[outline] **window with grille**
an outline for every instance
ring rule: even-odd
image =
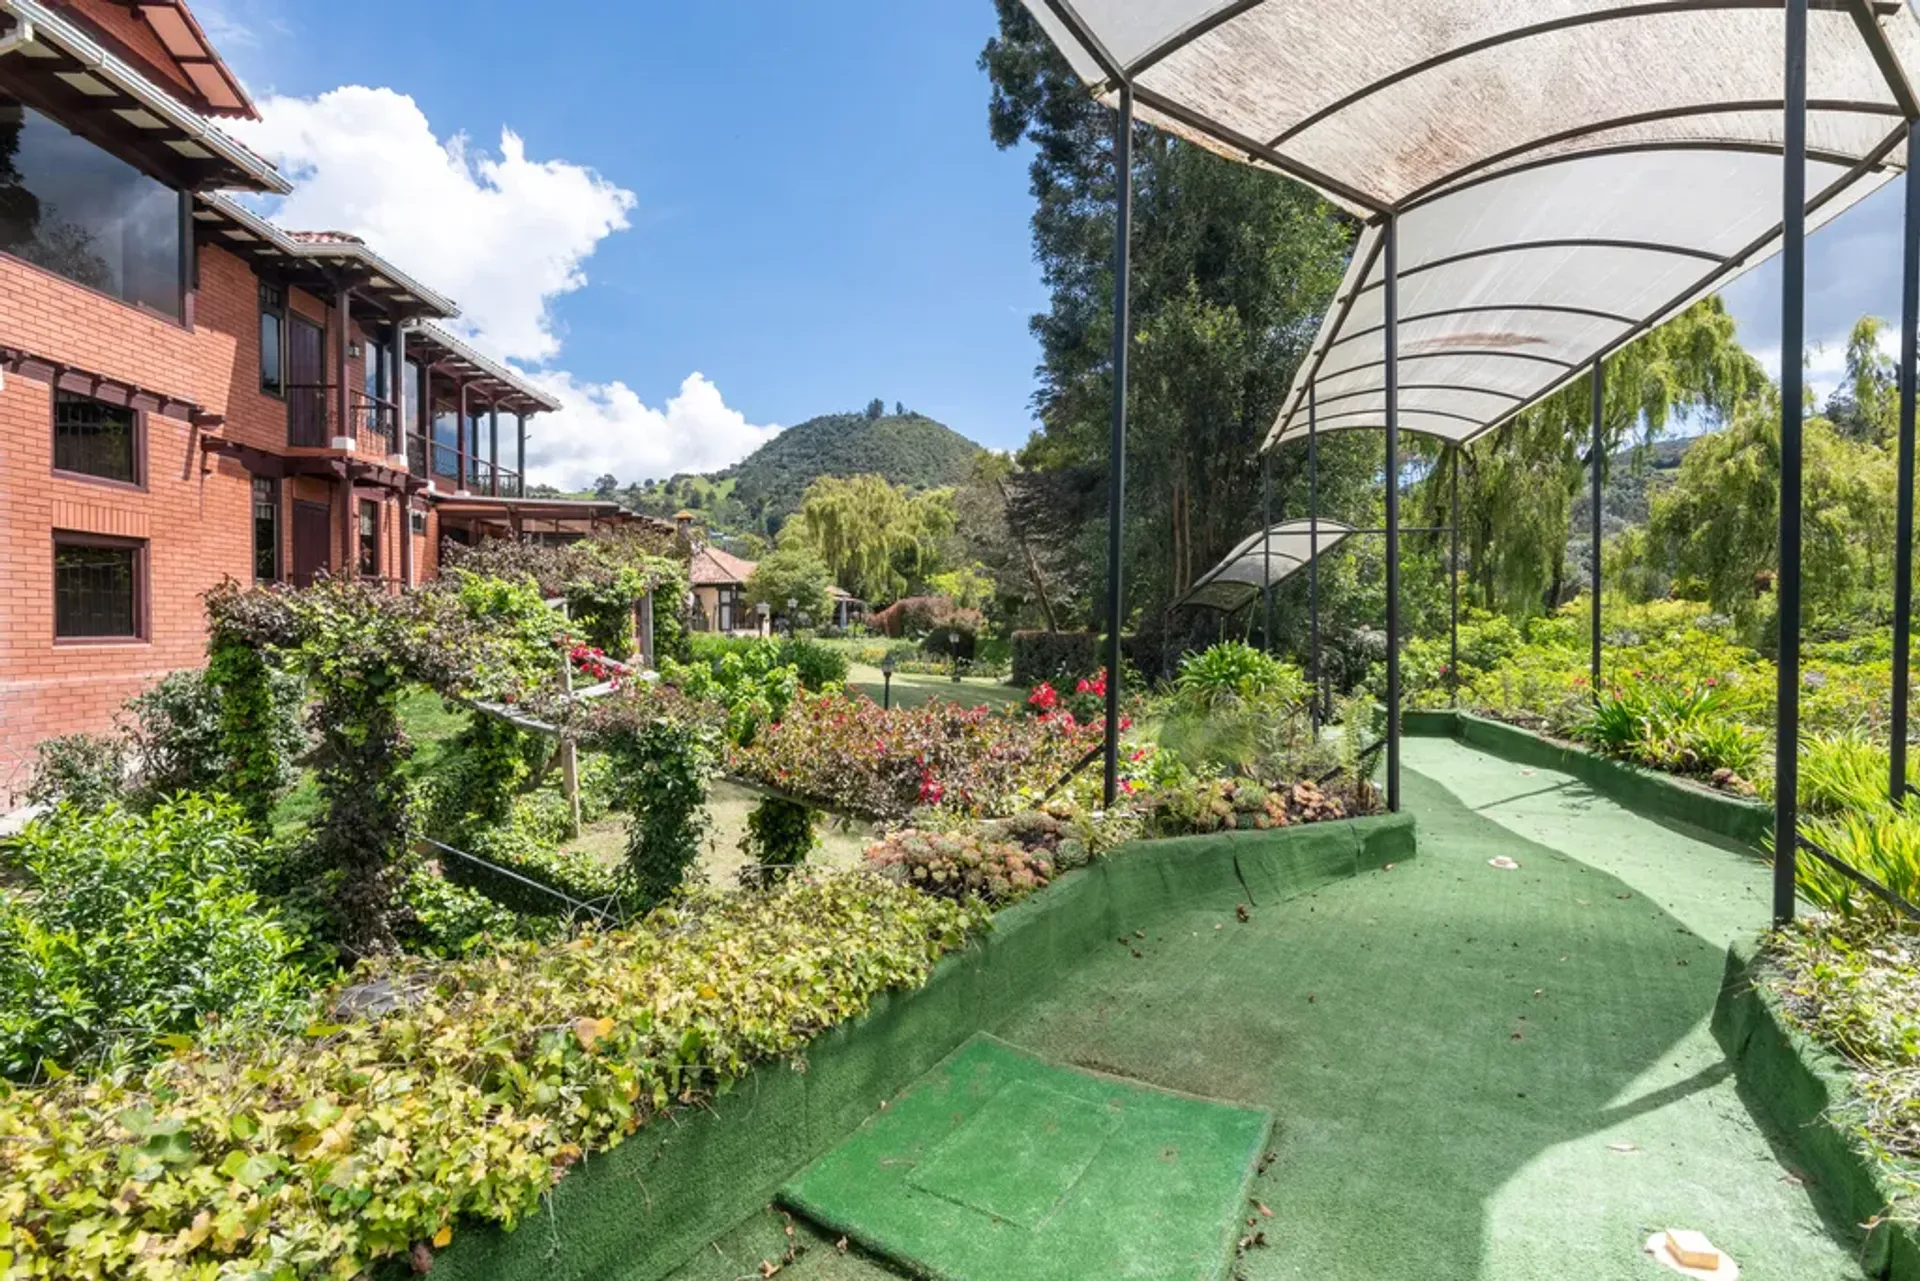
[[[376,501],[362,499],[359,503],[358,573],[366,577],[377,577],[380,572],[379,521],[379,506]]]
[[[269,478],[255,477],[252,483],[253,551],[255,580],[262,582],[278,581],[280,577],[280,526],[277,482]]]
[[[55,637],[61,639],[139,638],[143,636],[144,543],[55,534],[54,543]]]
[[[139,443],[140,414],[135,410],[63,390],[56,390],[54,397],[54,466],[56,470],[130,484],[140,484]]]

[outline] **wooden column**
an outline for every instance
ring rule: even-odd
[[[337,292],[334,326],[336,330],[335,357],[337,421],[332,435],[352,438],[356,436],[351,414],[350,387],[348,373],[348,351],[351,327],[351,289],[344,287]]]
[[[457,420],[455,489],[467,490],[468,470],[467,464],[469,418],[466,380],[460,378],[457,382]]]
[[[517,456],[516,469],[519,478],[517,496],[525,497],[527,492],[526,464],[525,463],[527,416],[526,412],[517,412],[516,416],[517,424]]]
[[[489,464],[489,493],[494,496],[499,496],[499,422],[497,402],[489,401]]]
[[[340,500],[341,514],[339,522],[341,539],[341,558],[337,565],[336,576],[352,581],[357,576],[355,490],[351,477],[343,475],[340,480],[337,489]]]
[[[647,670],[655,669],[654,593],[650,591],[639,600],[637,608],[638,616],[637,631],[641,664]]]
[[[402,590],[410,589],[414,584],[414,556],[412,526],[412,501],[410,492],[403,489],[399,497],[400,522],[399,535],[400,572]]]
[[[393,323],[390,353],[392,375],[390,382],[394,404],[393,417],[394,453],[408,454],[408,425],[406,419],[407,386],[405,352],[405,331],[401,321],[397,320]]]

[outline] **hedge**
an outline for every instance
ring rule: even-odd
[[[756,1062],[792,1056],[821,1030],[861,1014],[886,988],[922,985],[939,956],[961,945],[980,913],[862,873],[839,873],[769,897],[708,898],[661,910],[638,927],[548,947],[524,945],[440,968],[394,961],[358,975],[390,1010],[382,1015],[319,1014],[302,1036],[267,1035],[215,1051],[189,1044],[145,1072],[66,1080],[0,1097],[0,1274],[64,1279],[354,1276],[395,1255],[424,1272],[463,1216],[512,1227],[587,1153],[616,1146],[677,1104],[698,1103],[727,1088]]]
[[[1031,687],[1044,681],[1057,683],[1091,675],[1099,668],[1098,639],[1092,632],[1015,631],[1012,637],[1012,684]]]

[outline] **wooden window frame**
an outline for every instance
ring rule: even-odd
[[[146,645],[151,643],[151,605],[150,540],[93,534],[56,528],[52,532],[50,543],[50,595],[57,591],[57,558],[61,546],[108,548],[133,551],[133,634],[125,636],[63,636],[58,633],[58,604],[50,611],[54,645],[62,647],[71,646],[89,647]]]
[[[354,515],[355,544],[352,550],[356,577],[364,581],[377,582],[383,578],[383,563],[384,503],[377,499],[358,498]],[[371,570],[362,568],[362,554],[367,548],[370,537],[373,563]],[[372,510],[373,524],[371,535],[363,529],[362,522],[369,508]]]
[[[272,315],[277,321],[280,335],[279,354],[278,387],[269,387],[266,383],[264,364],[264,351],[260,352],[259,387],[261,394],[283,401],[286,397],[288,366],[288,318],[291,302],[291,290],[284,285],[263,279],[258,279],[258,312],[261,317]],[[277,308],[269,305],[268,291],[276,291],[279,296]]]
[[[281,482],[278,478],[254,475],[250,477],[249,492],[249,512],[250,558],[253,562],[253,582],[258,583],[281,583],[287,581],[286,522],[283,518],[284,506]],[[262,579],[258,572],[258,537],[255,486],[262,483],[268,486],[274,513],[274,572],[271,578]]]
[[[148,412],[123,402],[117,403],[96,393],[65,386],[66,374],[60,370],[53,379],[48,402],[48,425],[50,453],[49,474],[55,478],[108,487],[129,492],[148,492]],[[133,464],[135,478],[132,482],[58,467],[59,410],[63,394],[129,412],[133,417]]]

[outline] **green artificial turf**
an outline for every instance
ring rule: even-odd
[[[1675,826],[1638,817],[1565,775],[1506,761],[1453,740],[1406,741],[1405,805],[1419,819],[1419,857],[1275,903],[1263,895],[1245,923],[1217,905],[1157,910],[1142,900],[1126,937],[1059,971],[1021,1012],[990,1030],[1049,1059],[1273,1112],[1275,1160],[1252,1184],[1267,1242],[1243,1253],[1233,1275],[1251,1281],[1649,1281],[1671,1275],[1639,1252],[1647,1236],[1664,1226],[1700,1228],[1733,1256],[1747,1281],[1860,1281],[1856,1232],[1803,1174],[1790,1139],[1756,1122],[1710,1029],[1728,944],[1756,933],[1769,917],[1768,866]],[[755,1215],[679,1272],[680,1281],[727,1281],[794,1244],[801,1249],[781,1278],[863,1281],[912,1273],[835,1247],[838,1235]],[[1517,861],[1517,871],[1488,866],[1497,854]]]
[[[1263,1148],[1270,1117],[1257,1108],[1229,1105],[1053,1065],[988,1036],[976,1036],[839,1145],[783,1187],[781,1198],[817,1221],[923,1274],[959,1281],[1098,1277],[1183,1281],[1222,1276],[1239,1223],[1245,1187]]]

